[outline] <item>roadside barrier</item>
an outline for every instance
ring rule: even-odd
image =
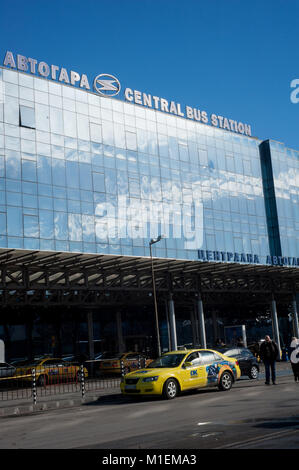
[[[82,399],[86,397],[86,393],[109,388],[119,388],[121,376],[125,375],[129,371],[125,364],[122,360],[120,373],[116,374],[102,374],[98,367],[95,371],[93,367],[89,369],[83,364],[71,364],[67,366],[64,364],[53,364],[53,362],[48,366],[42,364],[33,366],[27,365],[16,365],[16,372],[12,377],[0,377],[0,402],[15,400],[26,399],[30,400],[35,406],[41,398],[46,396],[73,393],[81,394]],[[134,368],[139,369],[145,366],[140,358]]]

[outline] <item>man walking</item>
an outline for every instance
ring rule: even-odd
[[[273,385],[276,385],[276,361],[279,351],[277,344],[267,335],[265,337],[265,341],[261,344],[260,349],[260,355],[261,359],[264,363],[265,367],[266,382],[265,383],[266,385],[270,385],[270,372],[271,370],[272,381]]]

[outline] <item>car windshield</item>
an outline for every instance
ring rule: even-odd
[[[40,364],[41,360],[42,359],[37,359],[39,360],[29,360],[21,361],[14,365],[19,366],[32,366]]]
[[[217,351],[224,355],[229,356],[234,355],[232,354],[236,354],[236,350],[234,349],[235,350],[231,349],[217,349]]]
[[[174,367],[178,367],[184,358],[186,354],[187,353],[183,353],[181,354],[167,354],[160,357],[149,364],[148,368],[163,368]]]

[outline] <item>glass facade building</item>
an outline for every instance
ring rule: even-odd
[[[28,250],[149,257],[149,240],[163,234],[162,240],[153,246],[153,256],[166,259],[268,264],[268,256],[285,258],[284,264],[299,267],[299,152],[273,141],[264,141],[167,113],[63,84],[34,75],[2,67],[0,71],[2,94],[0,101],[0,249]],[[103,315],[94,326],[99,338],[106,327],[111,338],[116,333],[108,313],[103,327]],[[72,337],[72,317],[64,311],[65,319],[60,331]],[[25,342],[26,331],[38,331],[33,319],[31,325],[16,319],[16,325],[21,325]],[[123,323],[130,337],[138,314],[133,314]],[[47,321],[39,319],[39,341],[46,336],[42,324],[53,321],[50,314]],[[76,329],[83,331],[82,311]],[[47,328],[49,337],[55,337],[55,327]],[[4,337],[4,326],[0,323],[0,336]],[[144,321],[150,324],[150,309]],[[188,338],[193,333],[188,322]],[[187,322],[181,314],[181,326]],[[164,322],[161,329],[168,330]]]
[[[228,253],[249,253],[259,255],[262,263],[270,253],[259,150],[259,140],[111,98],[101,97],[97,94],[4,68],[1,72],[5,99],[0,109],[0,190],[0,246],[9,248],[148,256],[148,240],[162,231],[167,235],[153,251],[156,257],[184,259],[198,259],[198,250],[208,250]],[[298,192],[295,181],[298,176],[298,152],[289,151],[273,142],[271,146],[283,249],[288,257],[298,250],[298,215],[294,214]],[[284,187],[290,178],[293,186]]]

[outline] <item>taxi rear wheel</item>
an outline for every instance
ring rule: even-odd
[[[231,389],[233,383],[233,379],[232,374],[228,371],[224,371],[220,378],[219,385],[219,389],[223,391],[227,391]]]
[[[173,399],[178,396],[179,391],[179,387],[177,382],[175,379],[169,378],[171,379],[167,379],[164,385],[163,390],[163,394],[164,398],[169,399]]]

